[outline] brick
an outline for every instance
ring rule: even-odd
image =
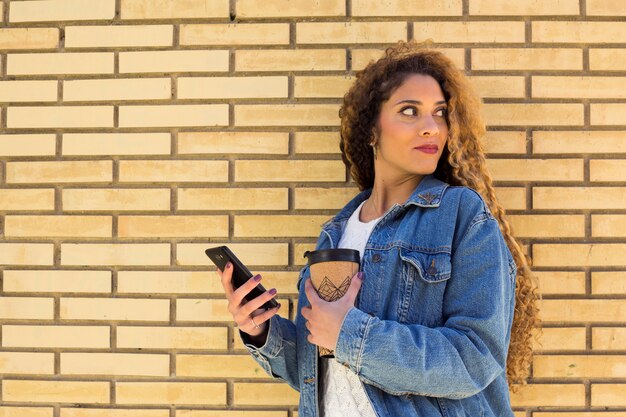
[[[585,4],[586,8],[585,10],[586,14],[590,16],[592,15],[609,16],[613,17],[620,16],[626,16],[626,9],[625,5],[621,2],[616,1],[612,0],[586,0]]]
[[[436,4],[422,0],[410,0],[406,1],[396,0],[388,0],[384,2],[373,2],[365,0],[353,0],[352,5],[352,16],[371,16],[375,17],[388,16],[460,16],[463,14],[462,9],[462,0],[448,0],[442,1]]]
[[[583,70],[583,59],[582,50],[575,48],[475,48],[471,50],[472,58],[472,70],[478,70],[579,70]]]
[[[281,405],[290,406],[294,406],[298,405],[299,393],[294,390],[286,384],[282,383],[275,383],[271,384],[267,383],[235,383],[234,388],[234,405],[269,405],[276,406]]]
[[[86,47],[90,48],[103,47],[152,47],[173,46],[173,25],[108,25],[106,26],[67,26],[65,29],[65,48],[77,48]]]
[[[535,266],[605,266],[609,265],[616,266],[621,266],[626,265],[626,244],[614,243],[599,243],[595,244],[533,244],[533,258]]]
[[[78,53],[55,52],[51,53],[39,53],[7,54],[7,75],[65,75],[88,74],[112,74],[114,70],[114,54],[109,52],[88,52]]]
[[[622,272],[610,272],[608,271],[598,272],[593,271],[592,274],[592,294],[617,294],[621,295],[626,294],[626,273]]]
[[[165,100],[171,98],[171,80],[168,78],[132,78],[130,79],[100,79],[78,80],[64,80],[63,95],[64,102],[79,101],[101,101],[124,100]]]
[[[49,325],[2,325],[2,347],[39,348],[110,348],[110,330],[109,326],[79,326],[59,325],[55,326]]]
[[[119,123],[120,127],[150,127],[201,126],[203,127],[220,125],[225,126],[229,124],[228,108],[227,104],[187,104],[183,105],[146,105],[120,106],[119,111]]]
[[[56,80],[34,81],[29,80],[27,81],[0,81],[0,102],[53,102],[57,101],[57,90],[58,83]]]
[[[541,237],[546,238],[569,237],[585,237],[585,220],[583,215],[509,215],[508,218],[511,223],[515,237]]]
[[[626,307],[624,300],[591,299],[587,300],[573,299],[571,300],[543,300],[540,304],[540,316],[543,321],[548,322],[618,322],[623,321],[623,312]]]
[[[227,335],[228,329],[224,327],[171,327],[117,326],[117,348],[148,349],[182,349],[186,350],[227,349]],[[228,375],[225,373],[220,376]]]
[[[190,382],[116,382],[116,399],[117,404],[146,404],[197,405],[226,405],[226,383]]]
[[[113,167],[112,161],[48,161],[34,162],[31,161],[27,162],[8,162],[6,166],[6,173],[7,183],[50,183],[97,182],[111,182],[113,177],[112,171]]]
[[[52,215],[48,216],[42,215],[15,215],[5,217],[5,237],[70,237],[79,238],[102,237],[112,237],[112,216],[72,216]]]
[[[4,211],[25,210],[54,210],[54,189],[36,188],[38,189],[0,189],[0,210]]]
[[[521,187],[496,187],[495,190],[498,201],[503,205],[505,209],[510,210],[522,210],[526,208],[526,193],[525,188]]]
[[[487,159],[487,166],[495,181],[582,181],[584,178],[584,159]]]
[[[323,153],[340,154],[339,141],[339,136],[338,132],[323,132],[295,132],[295,153],[300,154]]]
[[[615,209],[626,208],[626,187],[533,187],[533,208],[538,209]]]
[[[191,154],[276,154],[287,155],[289,152],[289,134],[285,132],[180,132],[178,135],[178,155]]]
[[[168,19],[191,18],[225,18],[229,17],[229,4],[228,0],[213,0],[208,2],[205,0],[168,0],[156,2],[149,0],[124,0],[121,4],[121,11],[120,15],[121,19]]]
[[[337,105],[330,104],[242,104],[235,106],[235,125],[241,126],[336,126],[339,120],[337,115],[338,111]]]
[[[590,181],[626,181],[626,159],[614,159],[606,160],[592,159],[590,162]]]
[[[563,154],[565,150],[568,153],[588,153],[592,154],[603,153],[626,153],[626,132],[622,131],[533,131],[533,153],[548,153]]]
[[[287,98],[288,94],[288,77],[284,76],[260,76],[256,77],[178,77],[178,98],[185,99],[209,98],[214,99],[239,98]]]
[[[582,126],[584,122],[584,106],[580,103],[486,103],[484,106],[484,113],[485,123],[490,126],[518,126],[535,125],[539,126],[548,125],[578,125]]]
[[[240,160],[235,162],[235,180],[239,182],[289,182],[320,181],[331,181],[342,182],[346,180],[345,167],[342,161],[330,160]]]
[[[592,236],[597,237],[619,237],[626,236],[626,215],[592,215],[591,219],[592,225]]]
[[[228,237],[229,231],[229,222],[228,215],[202,216],[198,215],[190,216],[120,216],[118,219],[118,237],[131,238],[139,237],[154,238],[183,237]]]
[[[248,23],[218,24],[212,23],[210,24],[184,24],[180,26],[180,45],[187,45],[289,45],[289,24],[285,23],[266,23],[260,24]]]
[[[216,293],[223,293],[223,289],[220,283],[219,279],[207,279],[207,271],[119,271],[117,281],[117,293],[122,294],[127,293],[176,294],[201,293],[205,294]]]
[[[0,243],[0,265],[53,265],[53,252],[54,248],[52,243]]]
[[[0,49],[5,50],[38,49],[57,49],[59,42],[59,28],[31,27],[27,28],[4,28],[0,29]]]
[[[37,128],[113,128],[113,106],[59,106],[31,107],[25,106],[7,108],[7,128],[26,128],[30,129]]]
[[[511,404],[513,407],[536,406],[567,406],[569,407],[585,405],[585,386],[582,384],[529,384],[524,386],[516,393],[511,393]]]
[[[233,318],[227,308],[227,300],[223,297],[219,299],[200,299],[180,298],[176,300],[176,320],[179,322],[232,322]]]
[[[85,20],[109,20],[115,17],[115,0],[93,0],[88,3],[77,0],[45,0],[41,1],[17,2],[10,6],[9,21],[13,23],[18,22],[64,21]]]
[[[538,97],[561,98],[626,98],[626,87],[621,87],[626,85],[626,78],[612,77],[604,77],[596,76],[592,77],[582,76],[532,76],[532,97]]]
[[[542,330],[541,335],[538,342],[533,337],[533,349],[544,352],[549,351],[576,350],[585,350],[586,346],[586,331],[584,327],[574,327],[556,328],[544,327]],[[537,333],[535,330],[533,333]]]
[[[135,244],[108,243],[98,244],[76,244],[69,243],[61,245],[61,265],[68,265],[170,265],[170,245],[166,243],[143,244],[139,243]]]
[[[360,48],[352,48],[352,70],[358,70],[362,69],[371,61],[376,60],[384,55],[384,49]],[[447,57],[459,68],[465,68],[465,50],[462,48],[435,48],[433,50],[441,52]]]
[[[169,321],[169,300],[165,299],[97,298],[67,298],[61,297],[60,302],[60,318],[68,320],[93,320],[108,321],[112,320],[137,321]]]
[[[459,22],[429,21],[418,21],[414,23],[414,31],[413,40],[422,41],[432,37],[438,43],[464,43],[473,44],[524,42],[525,36],[524,22],[518,21],[481,21]]]
[[[471,0],[469,4],[469,11],[470,15],[517,15],[525,16],[532,15],[579,15],[579,7],[578,0],[565,0],[557,2],[539,2],[531,0],[524,0],[513,2],[503,2],[495,0]]]
[[[261,411],[253,410],[255,411],[232,410],[186,410],[178,409],[176,412],[176,417],[288,417],[287,411]],[[293,416],[297,417],[297,413],[294,412]]]
[[[484,142],[485,152],[488,154],[526,154],[526,134],[522,131],[487,131]]]
[[[482,98],[521,98],[525,97],[525,81],[523,76],[490,76],[471,76],[469,79],[475,91]],[[501,130],[499,133],[503,133]]]
[[[284,17],[308,17],[335,16],[345,16],[345,5],[341,2],[330,0],[320,0],[313,2],[305,0],[269,0],[263,2],[263,7],[260,7],[258,2],[254,0],[237,0],[237,18]]]
[[[170,359],[168,354],[148,354],[126,353],[62,353],[60,355],[60,371],[62,375],[82,375],[143,376],[154,376],[165,377],[169,376],[169,365]]]
[[[64,133],[62,141],[62,154],[68,156],[86,155],[93,156],[116,155],[169,155],[171,152],[171,135],[168,133],[149,133],[143,132],[140,133]]]
[[[65,189],[62,191],[63,211],[130,211],[134,210],[151,211],[170,210],[170,189],[149,189],[127,188],[125,189]]]
[[[110,382],[70,381],[46,380],[10,380],[4,379],[2,386],[2,397],[4,401],[14,401],[37,403],[37,402],[46,403],[54,402],[69,403],[108,404],[110,400]],[[33,393],[38,393],[34,397]]]
[[[176,376],[181,377],[223,378],[224,374],[231,378],[270,378],[259,364],[249,354],[243,355],[186,355],[178,354],[176,357]]]
[[[318,237],[321,225],[329,219],[329,215],[300,215],[291,214],[287,215],[236,215],[234,221],[234,237]]]
[[[319,98],[342,98],[356,78],[350,76],[296,76],[294,82],[294,97]]]
[[[288,210],[288,188],[178,188],[178,211],[191,210],[200,210],[204,211],[213,210],[228,210],[229,212],[235,210]]]
[[[236,71],[337,71],[345,70],[346,66],[346,53],[344,49],[274,49],[268,50],[255,49],[251,50],[235,50],[235,67]]]
[[[204,252],[206,248],[227,244],[230,248],[244,264],[250,267],[258,265],[271,265],[284,266],[288,265],[288,245],[281,243],[247,243],[215,242],[210,244],[182,243],[177,244],[176,250],[177,256],[176,265],[200,265],[204,266],[211,265],[211,261],[209,260]]]
[[[54,292],[83,293],[109,293],[111,290],[111,271],[88,271],[82,270],[78,271],[68,270],[5,270],[3,278],[3,290],[6,292]]]
[[[623,350],[623,348],[626,343],[626,328],[622,327],[592,327],[592,350]]]
[[[552,355],[548,356],[541,355],[533,357],[533,374],[535,377],[560,378],[622,378],[626,372],[624,365],[624,356],[616,355],[596,355],[592,356],[574,355]]]
[[[534,274],[538,277],[540,290],[542,294],[585,294],[585,276],[584,272],[570,271],[534,271]],[[564,219],[561,224],[561,225],[565,226],[567,221]],[[515,232],[516,237],[520,235]],[[580,216],[581,220],[584,216]]]
[[[626,49],[614,48],[589,48],[589,68],[593,71],[597,70],[606,71],[618,71],[626,69]]]
[[[293,265],[304,266],[307,262],[308,259],[304,258],[304,254],[307,250],[312,251],[316,249],[316,243],[295,243],[294,246]]]
[[[53,417],[53,407],[17,407],[9,406],[7,407],[0,407],[0,417]]]
[[[60,417],[169,417],[170,415],[168,409],[154,409],[150,410],[130,409],[96,408],[91,409],[83,408],[60,408]]]
[[[623,125],[624,121],[622,115],[626,113],[626,104],[622,103],[592,103],[590,106],[590,119],[591,125]]]
[[[0,156],[53,156],[56,152],[56,139],[54,134],[8,134],[6,135],[0,135]]]
[[[120,182],[220,182],[228,182],[228,161],[179,160],[135,160],[133,161],[120,161],[119,166],[119,178]]]
[[[3,296],[0,300],[0,319],[19,319],[24,320],[28,319],[37,320],[51,320],[54,316],[54,299],[45,297],[13,297]]]
[[[184,72],[213,72],[228,71],[229,67],[229,50],[169,50],[167,51],[143,51],[119,52],[119,69],[120,73],[148,73],[157,72],[161,73]]]
[[[15,352],[0,352],[0,371],[3,375],[10,374],[27,374],[54,375],[54,353]]]
[[[295,188],[295,209],[303,209],[307,210],[314,209],[341,209],[359,193],[358,189],[353,187],[336,187],[334,188],[310,187],[304,188]]]
[[[626,29],[621,22],[593,21],[533,21],[531,29],[532,31],[532,42],[537,43],[564,43],[587,44],[600,43],[605,44],[626,42]]]
[[[621,383],[611,384],[605,384],[595,383],[591,385],[591,406],[593,407],[604,406],[602,407],[611,406],[626,406],[626,384]]]
[[[296,43],[301,44],[352,44],[357,43],[361,44],[376,43],[393,43],[399,40],[407,40],[407,22],[387,22],[312,22],[296,23]]]

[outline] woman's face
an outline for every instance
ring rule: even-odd
[[[389,180],[394,178],[400,181],[407,180],[417,175],[421,176],[430,174],[434,172],[447,140],[448,128],[446,121],[447,104],[438,82],[432,76],[419,74],[412,74],[405,79],[404,83],[400,85],[388,100],[382,104],[381,110],[378,121],[380,136],[378,140],[378,154],[375,164],[376,176],[382,176]]]

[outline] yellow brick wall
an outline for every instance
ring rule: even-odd
[[[293,317],[297,304],[295,282],[305,249],[313,249],[321,225],[358,192],[340,160],[337,109],[357,71],[398,39],[432,39],[471,79],[484,102],[489,167],[517,235],[532,256],[544,296],[540,311],[546,326],[533,364],[531,384],[511,397],[517,417],[626,417],[626,3],[621,0],[439,0],[51,0],[0,1],[0,280],[0,417],[296,417],[298,394],[285,384],[274,383],[246,353],[229,315],[218,278],[203,250],[226,242],[254,272],[262,272],[266,287],[277,287],[284,317]]]

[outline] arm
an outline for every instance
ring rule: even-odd
[[[337,360],[348,365],[362,380],[394,395],[409,394],[458,399],[475,395],[486,387],[505,370],[514,303],[515,273],[510,272],[510,253],[494,217],[482,213],[477,215],[452,255],[451,277],[448,281],[442,307],[444,323],[442,327],[431,328],[417,324],[402,324],[373,317],[354,307],[347,314],[342,325],[335,352]],[[380,349],[382,339],[389,349]]]

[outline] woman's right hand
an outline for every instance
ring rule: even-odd
[[[276,296],[276,289],[271,289],[250,301],[244,299],[250,292],[254,288],[260,283],[261,278],[260,274],[252,277],[244,284],[234,291],[232,281],[232,264],[229,262],[226,266],[224,272],[217,268],[217,272],[220,277],[228,303],[228,310],[232,315],[235,322],[240,330],[254,338],[254,340],[259,342],[264,341],[267,335],[268,326],[267,322],[271,317],[275,315],[280,308],[280,304],[275,308],[268,310],[260,307],[266,302]]]

